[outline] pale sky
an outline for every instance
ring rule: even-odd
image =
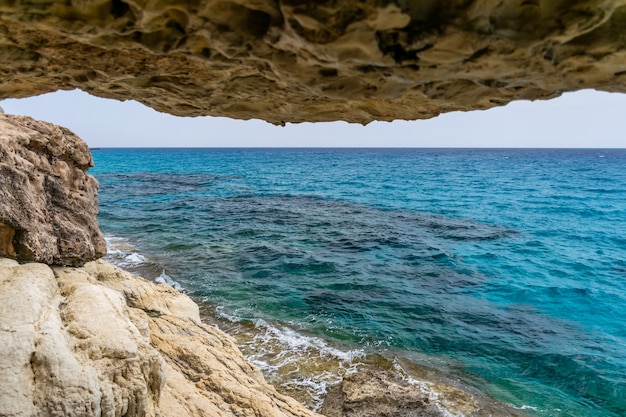
[[[11,99],[0,102],[6,113],[26,115],[67,127],[84,139],[92,147],[521,147],[626,148],[626,94],[612,94],[587,90],[570,94],[548,101],[521,101],[487,111],[457,112],[442,115],[433,119],[418,121],[375,122],[365,126],[341,122],[289,124],[285,127],[278,127],[259,120],[245,121],[211,117],[185,118],[159,113],[134,101],[122,102],[94,97],[76,90],[71,92],[60,92],[24,99]]]

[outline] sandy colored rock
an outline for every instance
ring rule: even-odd
[[[158,399],[164,380],[164,363],[161,357],[134,325],[126,311],[124,298],[119,292],[101,287],[85,271],[61,272],[59,279],[47,265],[33,263],[21,265],[4,260],[0,265],[0,381],[0,416],[133,416],[158,415]]]
[[[82,265],[86,262],[102,257],[106,252],[106,243],[99,229],[96,218],[98,210],[96,196],[99,183],[85,172],[94,165],[87,144],[67,129],[49,123],[37,121],[27,117],[0,114],[0,255],[23,261],[33,261],[61,265]]]
[[[259,118],[273,123],[342,120],[363,123],[379,120],[430,118],[446,111],[485,109],[522,99],[549,99],[566,92],[588,88],[618,92],[626,92],[626,0],[526,1],[479,0],[461,1],[350,0],[346,1],[254,0],[218,0],[178,1],[112,0],[108,1],[5,2],[0,8],[0,97],[25,97],[58,90],[79,88],[97,96],[122,100],[134,99],[160,111],[182,116],[215,115],[242,119]]]
[[[101,261],[89,263],[83,268],[55,267],[33,263],[21,265],[12,260],[0,258],[0,389],[0,416],[112,416],[309,417],[318,416],[290,398],[277,393],[264,379],[259,370],[247,362],[231,338],[215,328],[201,323],[197,305],[186,296],[164,285],[153,284]]]

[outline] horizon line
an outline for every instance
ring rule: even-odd
[[[345,146],[89,146],[89,150],[114,149],[341,149],[345,150],[354,149],[380,149],[391,150],[395,149],[436,150],[528,150],[626,150],[626,147],[495,147],[473,146],[464,146],[460,147],[452,146],[443,146],[439,147],[427,146],[414,146],[409,147],[405,146]]]

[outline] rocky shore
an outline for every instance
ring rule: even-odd
[[[311,417],[320,416],[268,383],[259,369],[247,360],[234,339],[217,328],[202,321],[198,305],[188,297],[167,285],[151,282],[97,258],[105,255],[106,245],[97,224],[97,181],[85,172],[94,164],[87,145],[69,130],[25,117],[0,114],[0,416],[118,416]],[[365,360],[328,392],[321,412],[328,417],[384,417],[520,415],[502,407],[495,407],[452,385],[443,383],[411,381],[411,376],[384,361],[369,363]]]
[[[3,257],[0,261],[0,378],[0,416],[37,416],[52,415],[75,416],[259,416],[312,417],[317,415],[290,398],[280,394],[266,382],[259,370],[247,362],[232,339],[219,330],[200,321],[198,306],[188,297],[165,285],[154,284],[102,261],[91,262],[80,268],[54,267],[39,263],[21,264]]]
[[[90,262],[82,267],[63,267],[34,263],[21,264],[8,258],[0,259],[0,416],[126,416],[309,417],[320,416],[266,382],[261,372],[244,357],[234,339],[215,327],[201,322],[198,305],[187,296],[166,285],[153,283],[101,260]],[[392,368],[364,362],[357,373],[346,376],[342,382],[331,389],[320,412],[327,417],[416,417],[520,415],[490,404],[480,403],[468,393],[445,384],[433,385],[426,390],[413,384]],[[433,391],[440,397],[433,401]]]
[[[167,286],[153,284],[102,261],[89,262],[105,255],[106,244],[97,224],[97,181],[85,172],[94,164],[88,148],[83,141],[67,129],[26,117],[0,115],[0,286],[0,416],[315,416],[295,400],[277,393],[264,379],[260,371],[247,362],[231,338],[215,328],[201,323],[197,305],[191,299]]]

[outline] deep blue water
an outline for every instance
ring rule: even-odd
[[[187,292],[229,316],[288,325],[304,334],[318,336],[339,348],[387,351],[437,366],[494,397],[539,416],[626,416],[626,150],[314,149],[103,149],[94,151],[96,166],[90,172],[100,181],[100,225],[109,237],[126,239],[152,259]]]

